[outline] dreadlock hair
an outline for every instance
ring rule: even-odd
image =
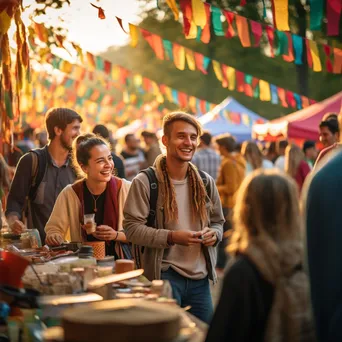
[[[195,221],[198,216],[203,223],[207,220],[206,202],[207,194],[206,189],[195,165],[189,163],[187,175],[189,178],[190,188],[189,186],[192,215],[192,220]],[[178,220],[178,209],[176,200],[175,189],[169,176],[166,163],[166,156],[160,155],[156,160],[156,167],[159,174],[162,185],[161,188],[164,199],[164,210],[166,223],[177,222]],[[165,116],[163,122],[163,127],[164,135],[169,136],[171,135],[173,122],[182,121],[187,123],[196,128],[199,137],[202,135],[202,129],[200,124],[194,116],[183,112],[174,112]]]

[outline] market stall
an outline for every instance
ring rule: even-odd
[[[67,243],[55,248],[41,245],[35,231],[28,230],[19,236],[7,231],[1,231],[0,268],[0,302],[3,326],[7,329],[9,340],[14,342],[29,341],[79,341],[86,342],[95,340],[94,334],[103,333],[100,341],[201,341],[205,335],[206,325],[187,313],[184,309],[179,308],[172,296],[171,285],[166,281],[159,280],[149,281],[143,275],[144,269],[135,269],[134,260],[116,260],[112,257],[103,255],[98,246],[75,242]],[[115,326],[115,335],[106,333]]]
[[[253,127],[253,135],[256,139],[269,141],[286,138],[296,140],[310,140],[317,141],[319,137],[319,124],[325,114],[330,113],[340,113],[342,106],[342,91],[332,96],[332,97],[286,116],[279,118],[263,124],[255,124]]]
[[[263,123],[267,120],[248,109],[232,98],[228,97],[209,112],[199,117],[199,120],[203,126],[204,129],[209,131],[213,136],[225,133],[230,133],[240,142],[251,139],[252,133],[252,127],[254,123]]]

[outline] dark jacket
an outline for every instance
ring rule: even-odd
[[[263,341],[266,323],[272,305],[274,290],[273,286],[264,279],[254,265],[244,256],[239,256],[229,268],[225,275],[220,299],[211,323],[206,340],[206,342],[228,341],[237,342]]]
[[[306,202],[307,248],[307,252],[312,302],[318,340],[323,342],[342,341],[342,226],[342,153],[340,153],[319,170],[313,178],[311,182]]]
[[[116,168],[116,173],[117,177],[121,178],[125,178],[125,169],[124,164],[122,159],[114,153],[112,151],[112,156],[114,164],[115,170]]]

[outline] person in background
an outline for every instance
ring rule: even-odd
[[[272,342],[276,341],[289,342],[315,342],[315,335],[311,313],[309,286],[308,278],[303,269],[303,245],[301,235],[302,224],[301,220],[297,186],[291,178],[276,170],[259,170],[248,176],[244,181],[239,190],[233,215],[234,231],[228,249],[230,253],[234,258],[226,272],[224,279],[220,298],[207,335],[206,342],[226,341],[243,342]],[[325,279],[332,279],[321,276],[322,282],[331,283]],[[326,297],[319,293],[322,302],[326,301]]]
[[[161,148],[160,150],[158,139],[156,134],[152,132],[144,131],[141,134],[141,135],[144,141],[146,147],[145,152],[145,156],[147,164],[147,166],[153,166],[154,163],[156,159],[161,153]]]
[[[312,169],[314,165],[317,158],[318,152],[316,148],[316,144],[314,141],[310,141],[308,140],[304,142],[303,147],[303,154],[304,152],[306,162],[307,162],[311,169]]]
[[[40,149],[41,148],[42,148],[48,144],[48,136],[46,131],[44,130],[41,131],[37,133],[36,134],[36,139],[38,143]]]
[[[221,158],[219,154],[212,148],[212,136],[209,132],[205,132],[201,135],[200,140],[199,147],[192,160],[192,163],[197,166],[198,169],[203,171],[207,173],[215,180],[217,179],[218,172],[221,162]]]
[[[75,141],[73,150],[74,158],[74,165],[78,173],[83,178],[75,183],[66,187],[59,195],[48,222],[45,229],[47,243],[52,246],[58,246],[66,240],[71,238],[71,241],[106,241],[106,255],[114,255],[117,259],[123,254],[120,250],[120,245],[115,242],[127,242],[122,224],[123,218],[123,207],[126,200],[130,184],[131,183],[112,176],[114,169],[114,165],[111,153],[109,142],[101,137],[93,134],[80,135]],[[96,227],[93,232],[87,233],[84,219],[84,215],[94,214]]]
[[[306,237],[308,273],[310,278],[310,288],[312,305],[317,333],[317,341],[322,342],[328,341],[335,342],[342,341],[342,294],[341,290],[342,286],[342,255],[341,251],[342,239],[342,232],[341,228],[342,222],[342,199],[341,195],[342,191],[342,156],[341,149],[336,148],[329,152],[315,167],[309,183],[305,201],[304,209],[306,224]]]
[[[339,126],[336,114],[328,116],[328,118],[320,123],[319,127],[320,135],[320,140],[324,147],[325,148],[326,148],[333,145],[338,142],[339,138]]]
[[[9,225],[14,234],[21,234],[26,227],[30,229],[35,228],[39,230],[43,244],[45,240],[45,233],[44,228],[49,218],[58,195],[63,190],[65,186],[74,182],[76,177],[70,161],[70,155],[73,140],[80,134],[80,127],[83,120],[79,114],[72,110],[67,108],[52,108],[45,114],[45,123],[49,138],[50,143],[42,149],[35,150],[24,155],[19,162],[10,189],[7,202],[6,213],[6,217]],[[32,170],[34,157],[37,161],[35,170]],[[37,176],[41,176],[40,180]]]
[[[235,203],[236,194],[245,176],[246,168],[246,162],[243,156],[235,151],[236,149],[236,141],[234,137],[229,134],[225,134],[216,138],[216,144],[218,145],[220,153],[223,159],[218,174],[217,181],[216,181],[218,192],[219,192],[224,214],[226,221],[223,227],[224,233],[231,229],[231,216]],[[225,237],[218,246],[218,253],[217,268],[220,272],[225,268],[227,257],[225,253],[225,249],[227,240]]]
[[[131,181],[140,171],[146,167],[146,161],[144,155],[144,153],[140,150],[139,145],[139,141],[134,134],[127,134],[125,137],[125,143],[126,145],[124,149],[121,154],[125,161],[124,163],[126,172],[126,178]]]
[[[215,283],[217,279],[215,271],[216,251],[215,245],[222,239],[222,226],[224,222],[220,200],[214,181],[208,174],[204,175],[211,191],[208,191],[196,167],[190,162],[196,150],[201,132],[201,126],[194,116],[181,112],[165,115],[163,122],[163,133],[162,142],[166,148],[166,155],[161,155],[156,159],[154,170],[158,183],[158,194],[155,227],[147,226],[147,221],[150,211],[150,201],[151,187],[146,173],[141,173],[133,180],[124,210],[124,228],[128,240],[137,245],[144,246],[144,251],[141,255],[142,264],[147,278],[151,281],[157,279],[168,280],[172,286],[173,296],[181,307],[190,306],[189,312],[204,322],[209,323],[211,319],[213,309],[209,283],[209,279]],[[211,203],[206,201],[207,196]]]
[[[301,191],[305,180],[307,176],[311,171],[310,167],[306,161],[305,156],[301,149],[295,144],[292,144],[287,146],[285,154],[285,172],[295,180],[298,186],[299,191]]]
[[[266,159],[270,161],[274,164],[278,157],[276,146],[276,142],[270,142],[265,145],[264,154]]]
[[[338,115],[334,113],[330,113],[325,115],[320,125],[320,139],[325,148],[321,151],[316,160],[314,168],[315,168],[325,156],[329,154],[329,152],[336,149],[340,149],[342,145],[340,140],[341,138],[339,133],[341,124],[341,120],[342,112]],[[322,127],[321,129],[321,125],[323,125]]]
[[[23,134],[23,140],[18,141],[16,145],[22,152],[24,154],[37,147],[36,146],[34,142],[35,138],[34,131],[34,129],[30,127],[28,127],[24,129]]]
[[[111,153],[114,164],[115,169],[116,171],[116,175],[120,178],[125,178],[125,169],[123,160],[112,151]],[[102,125],[99,124],[94,127],[93,132],[94,134],[98,135],[107,140],[110,142],[110,135],[109,131],[106,126]]]
[[[275,168],[276,166],[279,170],[284,171],[285,169],[285,152],[286,148],[288,145],[288,141],[286,140],[280,140],[282,141],[278,141],[276,144],[277,153],[278,157],[275,162]]]
[[[260,168],[267,169],[273,168],[274,166],[272,162],[264,158],[262,153],[257,144],[253,142],[249,142],[247,141],[242,144],[241,154],[245,157],[247,163],[246,164],[246,175],[252,172],[252,171]]]

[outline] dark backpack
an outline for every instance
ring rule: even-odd
[[[29,192],[26,196],[22,214],[22,218],[26,218],[26,223],[29,228],[33,228],[33,224],[31,212],[31,204],[34,200],[36,196],[39,186],[42,181],[44,177],[47,165],[47,153],[46,148],[41,148],[32,150],[28,152],[31,156],[32,160],[31,175],[31,179]]]
[[[149,216],[148,214],[146,225],[150,227],[156,228],[157,224],[156,223],[156,215],[158,195],[158,181],[154,169],[151,167],[141,171],[143,173],[148,177],[150,189],[150,199],[149,201],[150,207]],[[135,255],[135,260],[137,268],[141,267],[141,256],[144,252],[144,246],[132,245],[133,250]],[[211,191],[210,182],[206,174],[203,171],[199,170],[198,171],[206,188],[207,196],[207,201],[210,201],[210,197]]]

